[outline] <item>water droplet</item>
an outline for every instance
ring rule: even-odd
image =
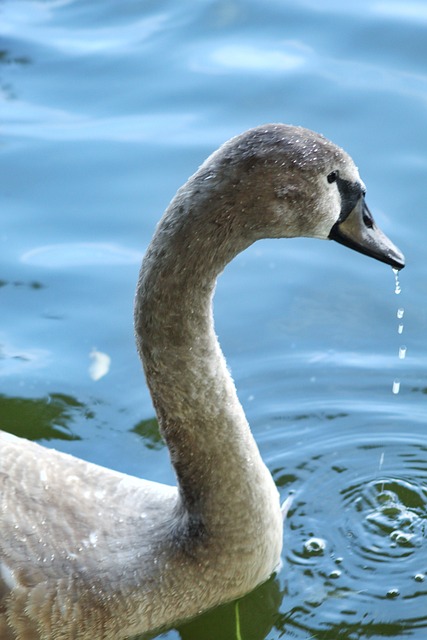
[[[398,327],[398,334],[402,334],[403,332],[403,324],[399,324]]]
[[[425,579],[425,574],[421,573],[417,573],[414,577],[414,580],[418,582],[423,582]]]
[[[322,555],[326,547],[326,543],[324,539],[316,537],[312,537],[304,543],[304,551],[311,555]]]
[[[96,546],[98,539],[98,534],[95,532],[91,532],[89,535],[89,541],[92,546]]]
[[[399,308],[397,312],[397,317],[398,319],[402,319],[404,315],[404,310],[403,308]]]
[[[399,270],[392,268],[395,278],[395,294],[398,295],[401,293],[401,288],[399,280]]]
[[[405,345],[403,345],[399,347],[399,355],[398,353],[399,359],[403,359],[406,357],[406,353],[407,349]]]
[[[392,393],[396,395],[399,393],[400,389],[400,380],[396,379],[393,382],[392,389]]]

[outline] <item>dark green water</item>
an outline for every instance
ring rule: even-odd
[[[265,121],[282,121],[317,129],[341,145],[355,158],[367,187],[367,201],[379,224],[407,256],[398,296],[391,269],[332,243],[304,240],[260,242],[238,258],[220,278],[215,305],[217,329],[257,442],[284,498],[292,491],[295,499],[285,528],[283,567],[276,577],[245,598],[160,636],[198,640],[414,638],[424,640],[427,632],[427,328],[426,228],[427,114],[427,9],[422,2],[246,1],[150,2],[99,0],[0,1],[0,106],[2,113],[0,247],[0,428],[113,468],[163,482],[174,482],[166,451],[158,437],[152,408],[133,343],[132,304],[140,257],[163,210],[175,191],[214,148],[230,136]],[[94,349],[110,357],[108,373],[97,380],[89,373]],[[398,395],[391,392],[395,379],[401,381]],[[397,358],[401,346],[407,347],[406,358]]]

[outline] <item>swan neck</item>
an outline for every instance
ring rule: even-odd
[[[251,433],[214,331],[212,300],[217,276],[234,255],[250,244],[241,241],[230,245],[230,233],[224,240],[219,227],[213,227],[210,233],[199,234],[197,219],[188,225],[171,220],[170,210],[164,217],[152,241],[142,265],[137,291],[135,310],[136,339],[162,434],[168,446],[185,508],[194,515],[215,521],[215,504],[220,510],[221,498],[228,492],[227,501],[232,500],[233,490],[227,486],[227,479],[233,480],[233,470],[239,470],[239,483],[249,487],[258,482],[256,468],[260,469],[263,475],[266,471]]]

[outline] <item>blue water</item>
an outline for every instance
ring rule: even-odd
[[[427,134],[427,7],[421,2],[312,0],[153,2],[98,0],[3,0],[0,5],[1,212],[0,217],[0,427],[112,468],[164,482],[174,482],[166,451],[157,437],[152,406],[133,343],[132,304],[139,262],[161,213],[176,190],[212,150],[229,137],[262,122],[278,121],[303,125],[327,135],[353,155],[367,186],[367,201],[380,226],[406,254],[407,267],[400,276],[402,292],[397,296],[391,269],[333,243],[310,240],[262,241],[238,257],[221,276],[215,301],[216,326],[254,434],[283,497],[295,493],[285,532],[283,566],[278,575],[246,598],[160,636],[169,639],[238,639],[238,617],[242,639],[426,638],[427,626],[427,398],[426,206]],[[112,364],[97,381],[89,371],[93,349],[108,355]],[[314,553],[311,538],[321,539],[324,549]],[[393,380],[400,379],[400,393],[392,394]],[[406,359],[397,358],[400,346],[407,346]],[[399,307],[405,312],[401,322],[395,317]]]

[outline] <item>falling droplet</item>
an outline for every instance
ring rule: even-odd
[[[401,291],[399,279],[399,273],[398,269],[393,269],[395,286],[394,291],[394,292],[398,296]]]
[[[400,307],[397,311],[397,317],[400,321],[403,318],[404,314],[404,308]],[[398,334],[402,334],[404,326],[403,323],[399,323],[398,328]]]
[[[398,295],[401,293],[401,289],[399,279],[399,272],[397,269],[393,269],[393,271],[395,278],[395,294]]]
[[[398,295],[401,293],[401,288],[399,278],[399,271],[396,269],[392,269],[394,275],[395,281],[395,294]],[[400,380],[394,379],[392,386],[392,393],[395,395],[399,394],[400,390]],[[398,358],[401,360],[405,359],[407,349],[405,345],[400,345],[398,352]],[[403,317],[405,312],[403,307],[398,307],[396,315],[397,319],[401,321]],[[398,323],[397,331],[400,336],[403,333],[404,327],[403,321]]]

